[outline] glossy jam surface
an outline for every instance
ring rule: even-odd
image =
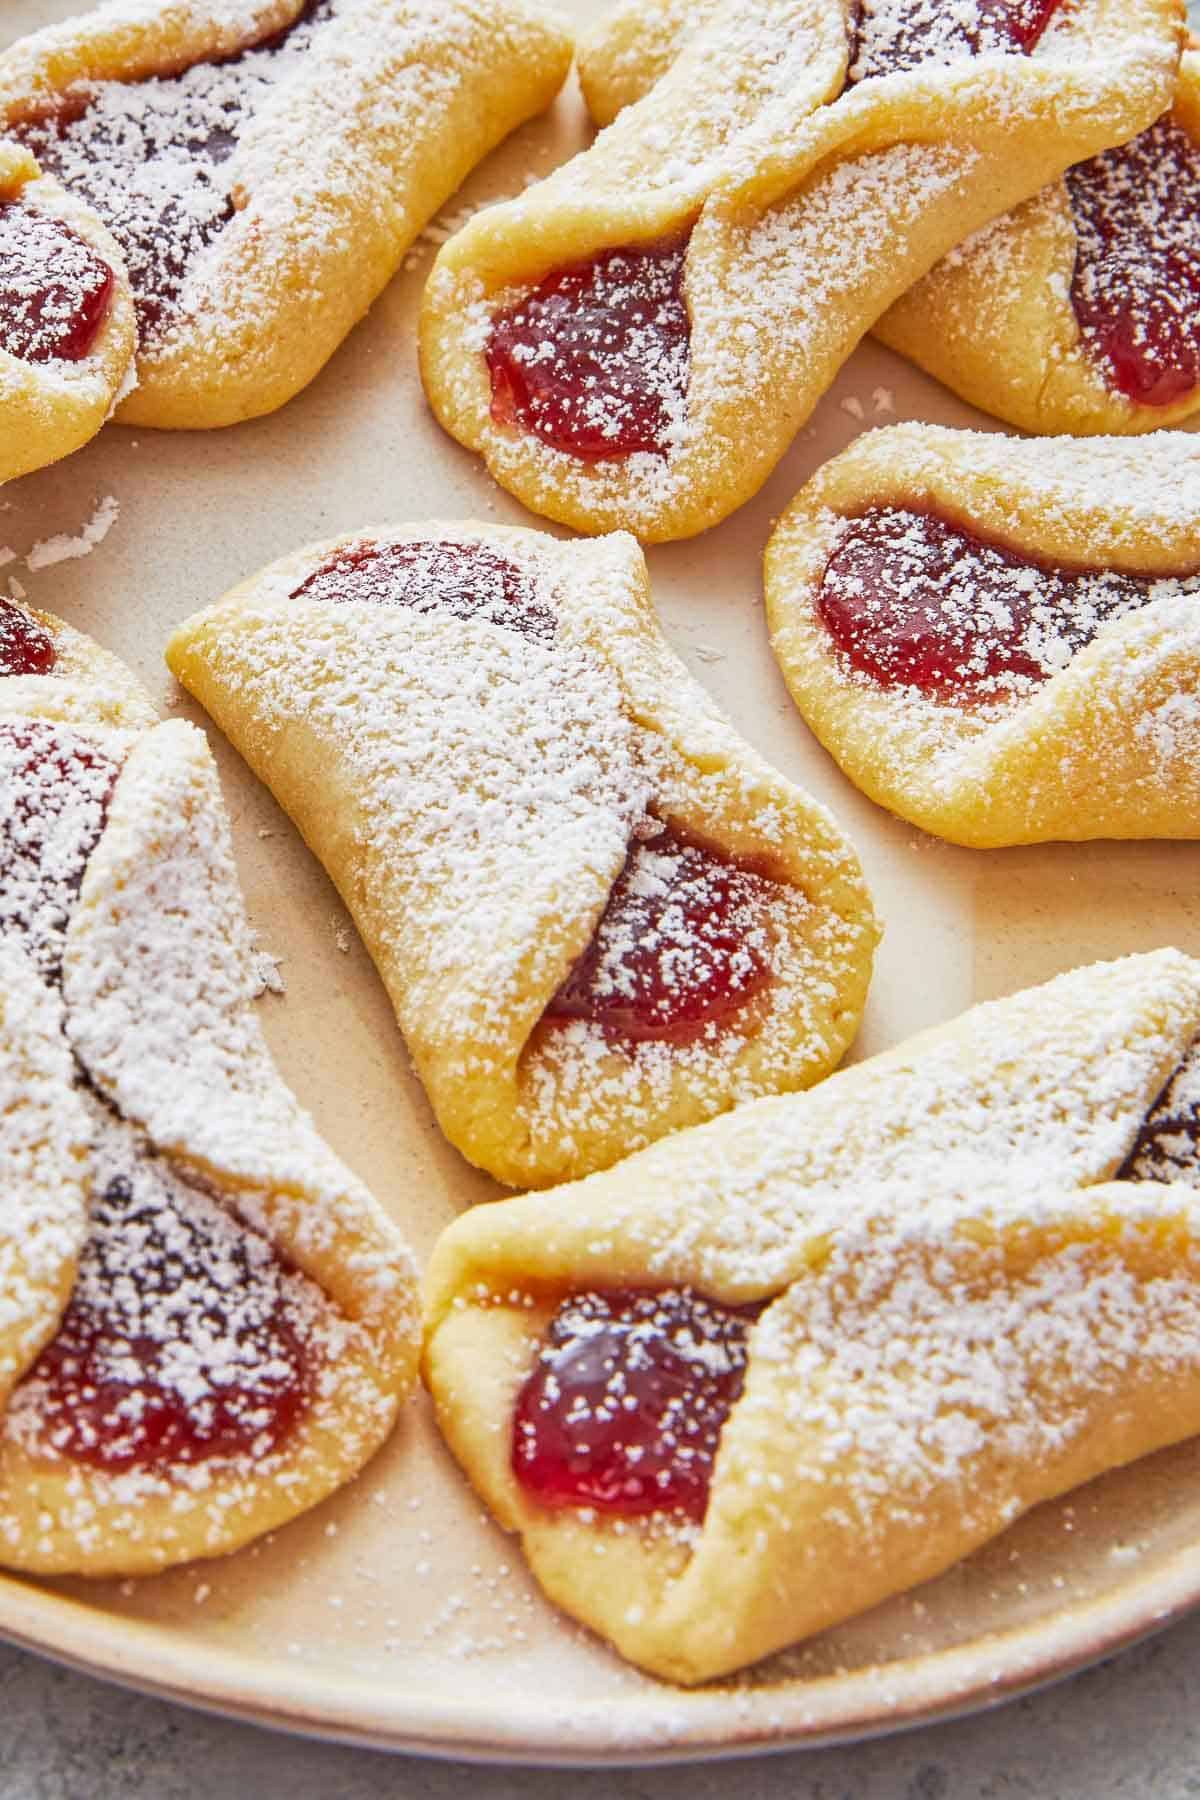
[[[59,979],[64,935],[90,856],[101,833],[120,764],[82,733],[66,725],[24,720],[18,723],[0,721],[0,933],[19,937],[47,981]]]
[[[53,638],[41,624],[7,600],[0,598],[0,677],[31,674],[38,675],[50,674],[56,664],[56,651]]]
[[[873,77],[953,62],[991,52],[1031,53],[1062,0],[861,0],[850,50],[848,85]]]
[[[527,1493],[548,1508],[585,1507],[632,1516],[667,1510],[700,1521],[706,1512],[713,1466],[723,1425],[743,1389],[747,1357],[747,1334],[757,1309],[729,1309],[681,1288],[652,1293],[621,1291],[574,1295],[559,1307],[517,1400],[512,1447],[513,1472]]]
[[[546,1010],[547,1022],[579,1019],[596,1024],[615,1037],[689,1042],[702,1035],[709,1025],[726,1023],[771,980],[771,937],[766,913],[779,884],[665,828],[652,839],[636,842],[588,947]]]
[[[1200,1188],[1200,1043],[1198,1039],[1144,1120],[1134,1145],[1116,1179],[1133,1181],[1184,1182]]]
[[[197,257],[235,214],[225,169],[249,117],[308,50],[315,30],[329,16],[332,0],[314,0],[291,27],[230,58],[198,62],[176,75],[135,82],[101,82],[79,90],[48,113],[15,122],[11,131],[33,151],[42,167],[91,204],[109,227],[124,253],[134,294],[140,338],[144,342],[164,333],[175,315],[185,279]]]
[[[1110,620],[1143,605],[1166,584],[1120,572],[1048,568],[1004,546],[984,542],[934,514],[877,508],[846,522],[825,569],[817,599],[818,615],[851,668],[886,688],[908,687],[939,698],[984,699],[1029,691],[1066,666]]]
[[[265,1241],[234,1223],[222,1208],[186,1185],[157,1159],[127,1154],[133,1134],[115,1121],[109,1131],[108,1161],[126,1164],[126,1173],[107,1172],[106,1184],[93,1197],[90,1233],[74,1292],[57,1335],[35,1364],[18,1395],[18,1415],[34,1420],[33,1442],[63,1457],[114,1473],[249,1455],[260,1458],[282,1444],[307,1407],[310,1388],[308,1360],[300,1332],[289,1310],[285,1271]]]
[[[448,541],[421,541],[384,544],[365,542],[342,551],[298,586],[292,596],[332,602],[365,601],[387,607],[407,607],[424,614],[446,612],[460,619],[482,619],[544,641],[554,638],[556,621],[552,610],[538,600],[533,581],[524,571],[486,546]]]
[[[1142,406],[1166,406],[1187,396],[1200,384],[1200,147],[1168,116],[1131,141],[1068,170],[1065,176],[1078,242],[1070,295],[1086,355],[1110,386]]]
[[[82,360],[91,351],[110,308],[115,277],[108,263],[73,229],[21,201],[0,202],[0,348],[12,356],[31,363]]]
[[[491,379],[493,416],[499,423],[518,426],[552,446],[587,462],[618,458],[641,452],[665,456],[684,413],[690,365],[690,323],[682,289],[686,244],[674,241],[643,246],[606,249],[590,260],[555,270],[520,300],[495,316],[486,354]]]

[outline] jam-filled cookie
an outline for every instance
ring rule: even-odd
[[[1182,419],[1200,407],[1200,54],[1188,51],[1184,57],[1172,109],[1132,140],[1069,168],[1063,179],[957,248],[884,315],[876,334],[974,404],[1031,432],[1140,433]]]
[[[252,1010],[252,956],[214,766],[201,734],[181,721],[159,725],[121,665],[96,653],[96,684],[86,681],[87,641],[51,620],[8,609],[0,628],[0,956],[25,972],[3,1001],[3,1079],[30,1059],[32,1007],[43,1012],[24,1107],[45,1114],[44,1153],[67,1169],[59,1204],[72,1222],[82,1184],[91,1212],[75,1280],[54,1289],[61,1316],[0,1411],[0,1564],[44,1573],[133,1574],[232,1549],[303,1511],[353,1475],[386,1437],[415,1371],[414,1277],[405,1247],[369,1195],[329,1151],[276,1073]],[[16,1205],[38,1214],[44,1169],[33,1163]],[[5,1106],[0,1135],[7,1162],[13,1118]],[[9,1269],[0,1235],[0,1283]]]
[[[1080,971],[969,1013],[800,1095],[759,1101],[552,1196],[529,1195],[464,1215],[440,1239],[427,1278],[426,1375],[448,1443],[502,1526],[519,1533],[534,1573],[552,1598],[651,1673],[689,1683],[728,1672],[937,1574],[1037,1504],[1115,1466],[1200,1430],[1200,962],[1168,950]]]
[[[419,231],[489,149],[550,101],[570,65],[570,41],[547,14],[513,0],[262,0],[236,9],[207,0],[135,0],[115,11],[109,6],[20,40],[0,57],[0,125],[103,218],[125,253],[138,319],[137,387],[121,404],[126,423],[185,428],[225,425],[278,408],[313,378],[390,278]]]
[[[305,549],[269,567],[175,633],[167,660],[288,810],[338,886],[382,975],[443,1132],[468,1158],[510,1184],[543,1185],[605,1165],[654,1138],[764,1092],[809,1085],[835,1066],[858,1028],[877,932],[856,856],[827,813],[755,756],[667,649],[652,609],[644,558],[628,536],[564,544],[537,533],[464,523],[361,533]]]
[[[421,334],[423,376],[436,416],[457,439],[482,454],[495,478],[532,509],[589,532],[625,526],[647,541],[688,536],[723,518],[758,490],[865,331],[957,241],[1040,188],[1069,165],[1151,124],[1170,101],[1182,34],[1174,0],[1083,0],[1066,8],[1051,0],[975,0],[940,11],[915,4],[857,8],[845,0],[721,0],[648,95],[622,112],[591,148],[519,198],[475,216],[439,253],[425,295]]]
[[[1142,439],[1017,440],[917,424],[867,434],[816,474],[784,515],[767,549],[767,609],[775,655],[806,722],[858,787],[901,817],[953,842],[977,847],[1091,838],[1190,838],[1200,835],[1200,442],[1187,433],[1161,433]]]
[[[88,1124],[84,1107],[72,1088],[71,1059],[62,1035],[61,1005],[17,946],[0,935],[0,1406],[55,1330],[71,1291],[87,1228],[86,1164]]]
[[[96,434],[116,403],[131,366],[135,338],[133,305],[123,259],[115,241],[89,206],[41,173],[33,157],[18,144],[0,140],[0,482],[12,479],[66,456]]]

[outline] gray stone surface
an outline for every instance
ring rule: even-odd
[[[0,1800],[346,1800],[555,1800],[567,1794],[574,1800],[726,1800],[732,1791],[741,1800],[1182,1800],[1200,1792],[1200,1623],[1200,1616],[1069,1682],[973,1718],[843,1749],[689,1767],[591,1772],[476,1768],[401,1758],[285,1738],[109,1688],[12,1650],[0,1649]]]

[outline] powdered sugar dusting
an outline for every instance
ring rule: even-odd
[[[26,559],[26,565],[33,573],[61,562],[85,557],[104,541],[119,516],[119,502],[115,496],[107,495],[98,501],[91,516],[77,533],[61,533],[35,543]]]

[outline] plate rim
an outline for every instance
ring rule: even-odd
[[[225,1647],[200,1645],[181,1628],[125,1617],[41,1586],[34,1580],[0,1571],[0,1640],[88,1675],[157,1699],[280,1732],[368,1749],[485,1765],[572,1767],[636,1767],[842,1746],[983,1711],[1070,1676],[1165,1628],[1200,1605],[1200,1540],[1177,1550],[1151,1571],[1051,1615],[940,1650],[813,1679],[793,1677],[757,1688],[663,1686],[623,1697],[617,1718],[611,1697],[586,1700],[573,1708],[569,1728],[560,1711],[506,1695],[492,1707],[350,1672],[339,1675]]]

